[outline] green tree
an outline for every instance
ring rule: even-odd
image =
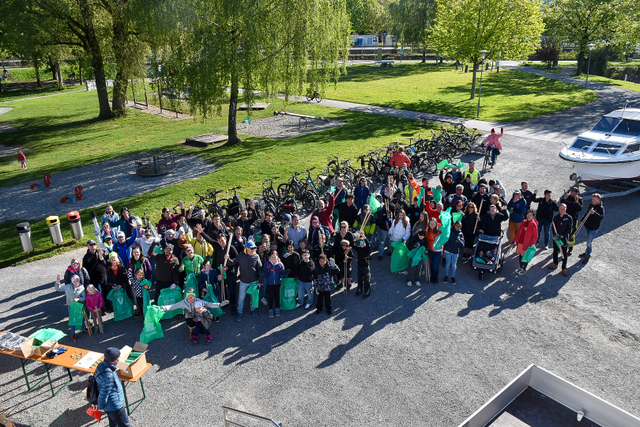
[[[384,27],[386,19],[386,7],[378,0],[346,0],[346,5],[347,11],[350,17],[352,31],[357,34],[375,34],[380,32]]]
[[[624,5],[629,4],[624,0],[551,0],[545,11],[545,22],[548,34],[566,42],[575,43],[578,48],[577,61],[578,59],[577,75],[586,70],[586,60],[589,54],[588,44],[603,43],[608,44],[616,41],[620,42],[624,35],[626,29],[630,28],[630,22]]]
[[[434,0],[397,0],[389,5],[389,16],[391,33],[396,36],[403,46],[405,43],[419,45],[423,48],[423,62],[425,62],[426,54],[426,47],[425,42],[428,29],[430,29],[434,18],[436,5]]]
[[[469,61],[473,63],[473,74],[471,99],[475,98],[476,76],[477,65],[481,62],[480,50],[487,50],[486,59],[522,59],[534,52],[544,28],[542,17],[542,3],[538,0],[444,0],[437,3],[435,23],[428,35],[430,46],[438,52],[461,62]]]
[[[347,57],[349,43],[350,25],[344,2],[339,0],[285,0],[274,3],[257,0],[194,0],[164,5],[178,9],[177,22],[173,22],[169,41],[160,52],[162,59],[162,72],[166,73],[168,82],[176,91],[187,94],[191,109],[206,116],[214,112],[220,113],[222,103],[229,102],[228,125],[229,144],[239,142],[236,127],[237,106],[241,87],[243,100],[250,104],[256,97],[254,90],[266,95],[280,93],[287,97],[302,93],[306,82],[322,92],[329,79],[336,79],[346,69],[338,64],[339,59]],[[168,12],[160,12],[158,16],[173,16]],[[225,93],[230,85],[230,94]]]

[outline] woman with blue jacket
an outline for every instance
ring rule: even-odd
[[[526,201],[522,197],[521,190],[515,190],[512,198],[507,205],[507,209],[508,209],[510,213],[508,235],[509,233],[509,240],[510,242],[514,241],[517,231],[520,226],[524,220],[527,209],[527,205]]]

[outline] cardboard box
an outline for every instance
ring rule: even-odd
[[[29,357],[34,356],[39,357],[44,355],[50,350],[58,345],[58,342],[49,340],[41,343],[37,339],[33,338],[29,338],[20,346],[24,357]]]
[[[146,367],[147,363],[146,358],[147,344],[136,342],[133,348],[125,345],[120,351],[120,359],[117,365],[117,371],[118,375],[124,378],[133,378],[141,372]],[[132,351],[143,353],[131,363],[125,363]]]

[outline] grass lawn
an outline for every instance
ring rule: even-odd
[[[25,184],[41,177],[45,173],[61,172],[77,166],[153,149],[170,150],[180,154],[194,154],[221,167],[215,172],[197,179],[161,188],[140,196],[125,199],[115,204],[116,210],[125,205],[135,214],[142,214],[147,207],[153,220],[157,222],[162,206],[174,206],[181,198],[187,202],[194,201],[194,191],[201,192],[208,188],[225,189],[234,186],[245,186],[239,195],[248,197],[261,192],[261,181],[274,176],[287,177],[296,170],[303,170],[312,166],[325,167],[327,157],[335,154],[343,158],[353,157],[390,144],[395,141],[404,141],[425,129],[420,122],[339,110],[307,104],[290,104],[285,108],[296,113],[318,115],[346,121],[347,125],[287,140],[276,140],[244,136],[242,145],[230,146],[222,144],[201,149],[179,145],[188,136],[220,131],[220,127],[226,124],[226,108],[222,112],[222,116],[204,120],[169,120],[133,110],[126,118],[107,121],[98,121],[94,119],[98,112],[95,92],[82,92],[3,105],[16,107],[2,116],[2,120],[21,128],[17,131],[3,135],[3,143],[7,145],[21,144],[30,148],[28,152],[29,171],[22,174],[15,163],[15,156],[0,158],[0,186],[10,186],[21,182]],[[77,243],[71,240],[70,229],[65,218],[61,218],[65,246],[57,248],[51,244],[47,227],[44,221],[30,221],[35,252],[28,255],[22,254],[16,230],[17,220],[0,224],[0,267],[45,257],[76,247],[83,246],[93,233],[89,210],[81,211],[86,238]],[[253,111],[253,119],[271,116],[274,109],[282,108],[282,103],[274,102],[267,111]],[[239,121],[246,117],[246,113],[238,113]],[[110,185],[107,176],[104,185]]]
[[[348,66],[348,75],[341,77],[339,85],[329,87],[325,94],[325,98],[461,117],[476,118],[477,99],[470,100],[472,73],[457,72],[452,65],[439,66],[414,64],[385,68],[366,65]],[[524,120],[583,104],[597,99],[597,94],[577,86],[515,70],[504,70],[498,73],[491,71],[484,71],[482,91],[482,107],[480,119],[491,121],[505,121],[510,122]]]
[[[546,64],[542,63],[535,63],[525,62],[527,63],[522,63],[521,66],[525,67],[529,67],[538,69],[553,73],[560,73],[563,69],[562,65],[555,68],[548,68]]]
[[[593,75],[589,75],[589,81],[591,81],[605,84],[618,86],[623,88],[637,92],[640,92],[640,84],[627,81],[608,78],[600,76]],[[581,74],[578,78],[582,79],[586,79],[586,74]]]
[[[65,89],[61,91],[57,90],[55,87],[49,86],[38,88],[34,88],[15,90],[6,90],[0,93],[0,102],[7,102],[27,98],[39,96],[52,95],[86,89],[85,86],[79,84],[67,85]]]

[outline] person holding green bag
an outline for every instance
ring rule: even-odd
[[[232,267],[238,265],[240,272],[240,280],[236,321],[241,321],[243,315],[244,303],[249,287],[255,284],[259,287],[260,272],[262,268],[262,263],[260,257],[256,253],[257,248],[253,240],[248,240],[244,251],[239,253],[234,259],[229,259],[229,255],[225,255],[226,265]],[[253,294],[251,297],[251,313],[253,317],[257,317],[257,296],[255,302]],[[293,247],[293,242],[291,246]]]
[[[525,253],[533,246],[535,253],[535,246],[538,239],[538,224],[534,217],[535,216],[534,211],[530,209],[526,213],[526,219],[521,224],[517,231],[513,242],[512,243],[515,248],[519,256],[519,262],[520,266],[516,271],[516,273],[525,273],[529,261],[525,261]]]
[[[205,333],[207,340],[207,344],[211,344],[211,335],[209,328],[211,324],[212,316],[206,308],[218,308],[228,305],[228,301],[223,301],[219,303],[206,302],[196,297],[195,289],[191,288],[187,290],[185,299],[170,306],[159,306],[164,311],[171,311],[179,309],[184,310],[185,316],[185,320],[189,328],[190,336],[192,339],[193,345],[197,345],[200,333]]]
[[[62,277],[58,273],[55,284],[55,290],[65,292],[66,299],[65,303],[68,307],[68,314],[71,314],[71,308],[72,302],[80,303],[84,303],[86,295],[84,286],[80,285],[80,277],[74,274],[71,278],[71,283],[67,283],[61,287],[60,281]],[[72,341],[76,341],[77,339],[75,326],[81,323],[82,325],[83,332],[88,333],[83,319],[82,322],[70,325],[72,337]]]

